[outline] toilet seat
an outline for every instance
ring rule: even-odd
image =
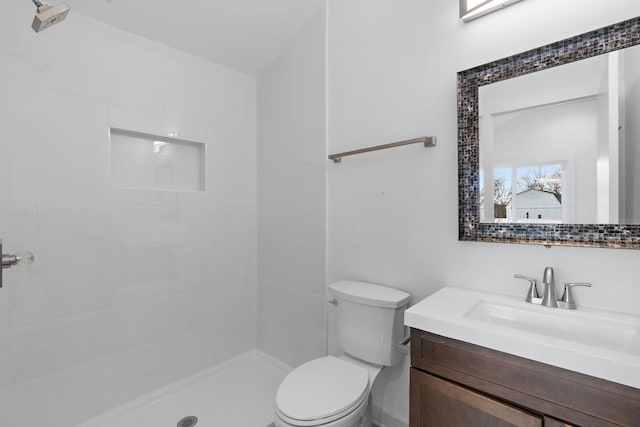
[[[284,421],[292,425],[301,426],[314,426],[331,422],[346,416],[357,409],[367,400],[369,392],[369,373],[362,367],[332,356],[326,356],[308,362],[293,370],[280,385],[276,397],[276,413]]]

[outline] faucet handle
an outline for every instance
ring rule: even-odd
[[[576,283],[565,283],[564,288],[564,292],[561,301],[565,303],[567,309],[577,309],[577,307],[571,292],[571,288],[578,286],[592,287],[592,283],[581,282]]]
[[[530,287],[526,298],[525,299],[526,302],[528,302],[532,303],[534,298],[540,298],[539,295],[537,288],[537,280],[523,275],[515,274],[514,273],[514,278],[516,278],[526,280],[530,282]]]

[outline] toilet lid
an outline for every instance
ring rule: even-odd
[[[331,356],[327,356],[310,361],[293,370],[284,380],[279,387],[276,397],[276,406],[281,413],[292,419],[303,421],[308,421],[322,419],[345,412],[362,402],[363,395],[368,394],[368,384],[369,380],[367,371],[363,368]]]

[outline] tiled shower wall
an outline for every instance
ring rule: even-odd
[[[46,32],[35,34],[29,27],[35,9],[29,1],[5,2],[0,19],[0,230],[6,252],[29,250],[35,253],[36,263],[4,271],[5,286],[0,291],[0,425],[67,426],[170,382],[255,347],[256,341],[256,92],[255,79],[108,27],[76,14]],[[206,192],[188,192],[114,189],[109,182],[109,126],[163,135],[176,131],[180,138],[207,143]]]
[[[326,197],[325,170],[326,166],[325,45],[325,7],[321,5],[258,79],[258,324],[259,348],[287,363],[294,366],[325,354],[325,239]]]

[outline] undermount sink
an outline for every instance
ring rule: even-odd
[[[533,305],[529,307],[520,304],[516,305],[503,302],[491,302],[482,300],[463,316],[470,319],[510,328],[525,332],[540,334],[550,338],[554,338],[636,355],[640,356],[640,324],[629,319],[621,319],[617,313],[604,314],[585,309],[578,311],[571,311],[555,308],[540,307]]]
[[[456,288],[446,287],[405,311],[405,324],[411,327],[482,346],[627,385],[640,389],[640,316],[579,307],[578,311],[546,307],[529,303],[519,298]]]

